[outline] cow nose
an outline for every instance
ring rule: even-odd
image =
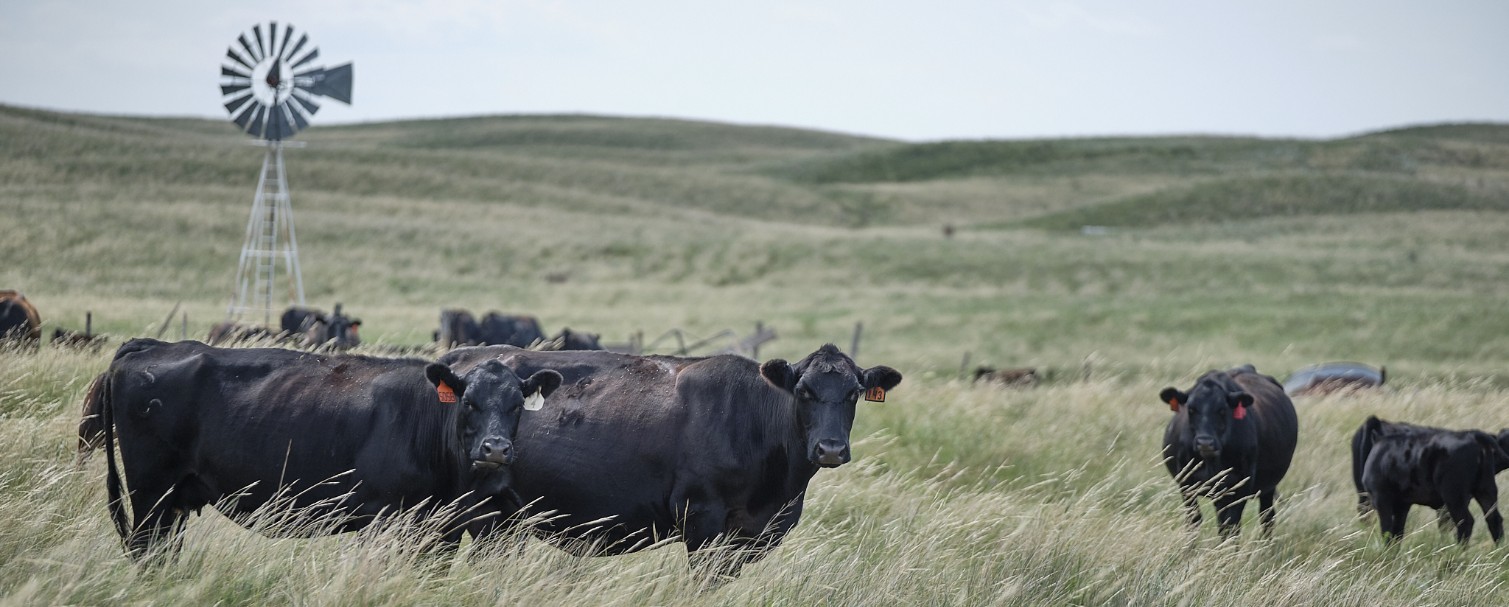
[[[514,458],[514,450],[510,440],[499,437],[493,437],[483,440],[481,447],[482,459],[491,463],[502,464],[506,465],[511,464]]]
[[[1217,452],[1215,439],[1211,437],[1196,437],[1195,442],[1196,449],[1203,455],[1209,455]]]
[[[822,467],[833,467],[841,465],[849,461],[849,447],[846,442],[834,440],[821,440],[816,445],[814,451],[816,462]]]

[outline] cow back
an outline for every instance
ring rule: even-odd
[[[1298,428],[1297,413],[1292,402],[1276,379],[1246,367],[1233,370],[1229,372],[1234,382],[1254,398],[1248,414],[1255,422],[1258,455],[1257,484],[1261,488],[1276,485],[1286,474],[1297,446]]]
[[[677,491],[692,485],[719,486],[728,507],[749,509],[749,516],[769,515],[799,498],[816,469],[802,456],[801,445],[791,445],[792,420],[789,397],[762,380],[755,361],[733,356],[690,358],[627,355],[602,351],[530,351],[505,346],[455,349],[439,361],[461,370],[495,357],[525,375],[541,369],[555,369],[565,380],[540,411],[525,414],[520,423],[512,484],[525,502],[534,502],[533,511],[557,511],[561,516],[540,526],[543,531],[575,539],[602,542],[601,553],[632,552],[674,532],[678,522],[671,506]]]

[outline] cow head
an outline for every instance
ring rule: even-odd
[[[519,379],[511,368],[496,360],[488,360],[459,378],[447,365],[431,364],[425,368],[426,377],[435,388],[442,406],[457,406],[455,431],[460,441],[459,450],[471,463],[472,470],[491,479],[487,484],[476,489],[481,494],[496,494],[504,489],[509,479],[507,474],[491,474],[514,462],[513,443],[527,398],[535,396],[546,397],[562,383],[562,376],[554,370],[541,370],[523,380]]]
[[[1224,445],[1229,438],[1232,427],[1246,418],[1249,409],[1253,403],[1253,397],[1235,387],[1234,382],[1222,382],[1207,376],[1200,379],[1189,394],[1171,387],[1165,388],[1160,394],[1160,399],[1169,404],[1173,411],[1186,413],[1189,422],[1184,426],[1183,444],[1192,447],[1205,459],[1218,458]]]
[[[850,461],[849,437],[853,422],[858,398],[870,389],[877,388],[887,391],[899,384],[902,378],[901,373],[882,365],[863,370],[832,344],[828,344],[792,366],[782,359],[771,359],[760,366],[760,372],[767,382],[795,397],[796,413],[805,434],[806,452],[812,464],[822,467],[836,467]]]
[[[1509,432],[1509,428],[1499,430],[1498,434],[1494,437],[1501,453],[1509,454]],[[1495,473],[1501,472],[1509,468],[1509,455],[1497,460],[1495,468]]]

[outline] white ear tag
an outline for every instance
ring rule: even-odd
[[[538,390],[525,399],[523,409],[529,411],[539,411],[544,405],[544,398]]]

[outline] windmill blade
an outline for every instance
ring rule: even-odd
[[[293,102],[285,102],[287,109],[295,124],[296,130],[302,130],[308,128],[309,124],[308,119],[301,113],[299,103]],[[296,98],[290,96],[290,100],[296,101]]]
[[[233,122],[244,131],[249,131],[252,117],[255,110],[260,107],[260,104],[254,102],[246,104],[239,114],[233,118]]]
[[[290,98],[297,102],[301,109],[310,116],[316,114],[320,107],[318,103],[313,99],[302,89],[298,88],[294,88]]]
[[[351,99],[353,76],[353,67],[350,62],[333,68],[320,68],[295,75],[308,77],[307,84],[300,84],[295,80],[295,84],[313,95],[327,97],[347,104],[351,104]]]
[[[235,110],[252,97],[252,92],[247,91],[240,95],[236,95],[232,100],[225,101],[225,110],[235,116]],[[241,130],[246,130],[246,125],[241,125]],[[256,103],[255,100],[251,102]]]
[[[270,108],[267,122],[266,139],[274,141],[279,141],[294,134],[295,130],[293,129],[291,121],[286,114],[286,101]]]
[[[255,137],[262,137],[265,131],[265,126],[267,114],[267,108],[259,103],[253,104],[254,110],[252,118],[247,133]]]
[[[252,58],[253,62],[260,62],[262,58],[257,52],[253,50],[244,33],[237,38],[242,47],[246,52],[247,55]]]
[[[308,34],[306,33],[301,35],[300,39],[295,45],[293,49],[283,56],[284,59],[290,59],[298,54],[308,41]]]
[[[233,47],[227,50],[226,56],[249,71],[253,69],[252,65],[239,55],[235,53]]]
[[[253,94],[248,90],[252,86],[249,84],[233,84],[221,86],[222,96],[230,96],[245,91],[243,94],[237,95],[238,98],[234,101],[237,106],[246,96]],[[227,110],[231,112],[230,102],[227,102]]]
[[[230,66],[222,66],[221,75],[223,76],[237,78],[244,78],[249,80],[251,76],[250,72],[243,73]]]
[[[276,21],[269,22],[269,42],[267,46],[267,54],[272,55],[277,45],[277,25]]]
[[[308,54],[291,66],[291,69],[296,69],[318,57],[319,53],[319,49],[317,47],[312,49]]]
[[[293,27],[291,24],[287,24],[284,31],[283,42],[278,52],[278,58],[286,58],[286,51],[292,35]]]
[[[260,24],[258,24],[253,26],[253,30],[257,43],[257,48],[261,53],[261,57],[266,57],[268,53],[267,46],[265,46]]]

